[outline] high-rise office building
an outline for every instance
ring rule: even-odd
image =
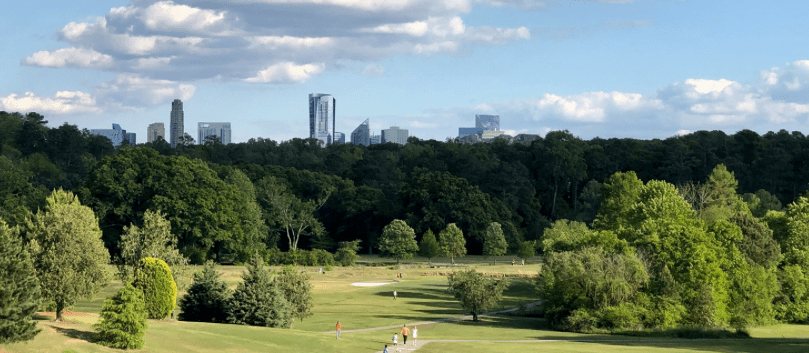
[[[476,128],[481,128],[479,129],[485,130],[500,131],[500,119],[499,115],[484,115],[476,114],[475,118],[476,122]]]
[[[360,145],[369,146],[370,144],[370,138],[369,119],[366,119],[363,123],[358,126],[351,134],[351,143],[356,145]]]
[[[369,144],[372,145],[380,144],[382,142],[381,137],[380,135],[371,135],[369,139]]]
[[[323,142],[323,146],[331,145],[334,131],[329,131],[329,118],[332,117],[332,126],[335,124],[334,118],[336,101],[330,94],[315,94],[309,94],[309,108],[310,138],[315,138]]]
[[[125,133],[124,138],[124,139],[128,141],[131,146],[135,146],[136,144],[136,133]]]
[[[459,127],[459,132],[458,137],[463,137],[471,135],[480,135],[484,129],[475,127],[476,128],[467,128],[461,127],[460,129]]]
[[[227,122],[198,122],[198,144],[203,145],[210,136],[216,136],[222,144],[231,144],[231,123]]]
[[[121,128],[119,124],[113,123],[112,125],[112,129],[90,129],[88,133],[95,135],[103,136],[109,139],[115,147],[120,146],[123,141],[126,140],[132,145],[136,144],[135,143],[135,133],[128,133]]]
[[[164,123],[161,122],[157,123],[153,123],[148,125],[147,132],[147,142],[151,143],[157,141],[158,137],[162,137],[165,141],[165,130]]]
[[[381,132],[381,143],[393,142],[402,145],[406,144],[408,136],[408,130],[400,128],[396,126],[393,126],[388,129],[383,129]]]
[[[184,121],[183,102],[179,99],[175,99],[172,103],[172,108],[170,116],[170,141],[171,147],[176,147],[176,146],[180,139],[184,134]]]
[[[337,144],[345,144],[345,134],[341,132],[335,132],[334,135],[334,143]]]

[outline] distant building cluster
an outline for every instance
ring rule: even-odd
[[[223,144],[231,144],[231,123],[227,122],[200,122],[198,125],[198,144],[204,144],[211,137],[216,137]]]
[[[147,132],[147,143],[151,143],[157,141],[159,137],[165,140],[165,127],[163,122],[159,122],[157,123],[153,123],[148,125]]]
[[[329,94],[313,93],[309,95],[309,121],[310,133],[309,137],[321,140],[323,147],[333,144],[342,144],[346,143],[346,137],[344,133],[336,131],[336,99]],[[352,144],[368,146],[370,145],[390,142],[405,145],[408,137],[408,130],[393,126],[386,130],[382,130],[381,135],[376,135],[372,134],[369,126],[369,119],[367,119],[350,134],[350,141]]]
[[[136,145],[136,133],[127,133],[125,129],[124,131],[118,123],[112,123],[112,129],[89,129],[90,134],[101,136],[108,138],[112,143],[116,147],[121,145],[123,141],[127,141],[131,145]]]
[[[475,127],[473,128],[460,127],[458,137],[461,138],[472,135],[476,135],[485,140],[492,139],[503,134],[503,131],[500,130],[500,119],[499,115],[487,115],[477,114],[475,117]]]

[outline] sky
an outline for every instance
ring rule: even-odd
[[[683,0],[360,0],[84,0],[76,2],[35,0],[4,3],[4,30],[0,37],[0,110],[43,113],[52,128],[67,123],[83,128],[109,128],[116,122],[144,143],[148,124],[161,121],[168,127],[172,100],[184,101],[185,131],[196,139],[198,122],[231,122],[233,143],[260,137],[277,141],[309,137],[308,94],[329,93],[337,99],[336,130],[348,135],[367,118],[373,134],[394,125],[409,130],[411,136],[440,140],[457,136],[459,127],[474,127],[476,114],[499,114],[501,127],[507,134],[543,134],[553,130],[567,130],[582,138],[665,138],[700,130],[721,130],[731,134],[746,128],[761,134],[777,130],[804,131],[809,118],[809,1]]]

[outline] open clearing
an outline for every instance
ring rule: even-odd
[[[482,321],[475,323],[468,320],[440,321],[447,318],[457,318],[466,314],[448,292],[445,274],[453,270],[447,267],[431,268],[423,264],[411,264],[342,268],[336,267],[325,274],[318,274],[318,267],[306,268],[312,278],[315,315],[295,324],[292,330],[231,325],[172,321],[149,321],[144,352],[379,352],[403,324],[418,323],[420,347],[414,352],[423,353],[445,352],[508,353],[528,351],[557,352],[657,352],[661,353],[680,352],[809,352],[809,327],[797,325],[778,325],[751,329],[752,339],[693,340],[660,338],[645,338],[567,333],[547,330],[545,320],[538,318],[514,316],[506,314],[480,317]],[[38,317],[42,331],[32,342],[0,345],[0,352],[77,352],[122,352],[92,343],[93,332],[91,325],[96,322],[103,301],[121,287],[120,282],[114,281],[97,296],[74,306],[64,322],[53,322],[53,316],[44,314]],[[532,277],[539,267],[531,260],[527,266],[511,266],[509,257],[497,259],[502,265],[488,265],[482,257],[469,256],[461,259],[462,266],[476,266],[479,271],[510,277],[511,285],[501,304],[492,311],[518,307],[537,301]],[[221,267],[222,277],[231,287],[235,287],[245,267],[238,266]],[[338,319],[343,326],[342,340],[335,339],[334,326]],[[363,256],[362,261],[375,266],[383,260],[373,256]],[[382,286],[354,286],[353,283],[389,283]],[[402,352],[413,352],[414,346],[407,346]],[[394,301],[391,294],[395,288],[399,297]]]

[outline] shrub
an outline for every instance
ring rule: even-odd
[[[98,343],[110,347],[122,349],[139,349],[143,347],[145,331],[147,327],[145,307],[142,292],[128,283],[111,298],[106,299],[100,315],[100,321],[92,327],[97,331]]]
[[[147,317],[151,319],[165,319],[173,310],[176,302],[177,288],[172,276],[170,268],[163,260],[148,257],[141,260],[135,272],[135,278],[133,285],[142,291],[146,309]]]
[[[339,247],[335,255],[335,259],[340,265],[345,266],[353,266],[355,262],[359,257],[356,253],[359,249],[359,244],[360,240],[356,240],[354,241],[345,241],[339,243]]]
[[[206,264],[202,272],[194,275],[194,281],[187,293],[180,301],[180,306],[181,312],[178,318],[184,321],[211,322],[222,323],[227,321],[228,311],[228,304],[231,294],[226,284],[219,278],[220,274],[216,272],[215,264],[209,260]]]

